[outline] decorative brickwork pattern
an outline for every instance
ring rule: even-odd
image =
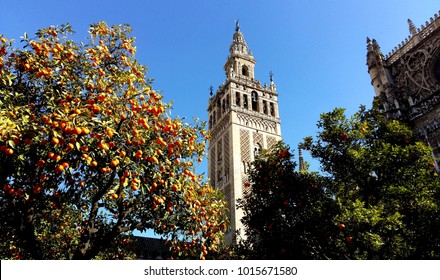
[[[210,177],[210,183],[212,186],[216,186],[215,182],[216,180],[216,150],[214,145],[212,148],[211,148],[209,161],[210,165],[210,171],[211,171],[209,175]]]
[[[248,163],[251,161],[250,150],[251,150],[250,145],[250,133],[248,130],[242,129],[240,131],[240,153],[242,162]]]
[[[219,139],[218,143],[217,141],[217,160],[216,169],[217,167],[216,174],[216,183],[220,186],[224,183],[223,176],[222,164],[223,162],[223,152],[222,139]]]
[[[225,183],[229,182],[230,178],[230,155],[229,138],[229,134],[227,131],[224,135],[223,141],[223,145],[224,163],[224,175]]]
[[[257,132],[253,132],[253,143],[254,145],[259,144],[262,146],[263,146],[263,136],[262,134]]]
[[[231,184],[227,184],[223,189],[225,196],[224,200],[228,203],[229,214],[230,224],[233,225],[235,224],[235,215],[232,213],[235,213],[235,208],[234,208],[236,204],[234,200],[234,196],[232,192]]]
[[[266,139],[267,149],[271,149],[276,143],[277,141],[275,137],[270,136],[266,136]]]

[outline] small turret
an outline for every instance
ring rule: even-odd
[[[385,90],[392,82],[390,79],[390,75],[388,75],[388,70],[385,66],[386,64],[382,53],[380,49],[379,45],[375,39],[371,40],[368,36],[367,38],[367,61],[368,71],[370,75],[371,79],[371,84],[373,85],[376,95],[376,96],[380,96]]]
[[[416,28],[411,19],[408,19],[409,29],[411,36],[415,36],[417,35],[417,31]]]
[[[274,75],[272,71],[269,72],[270,84],[270,89],[276,91],[276,86],[273,79],[273,75]]]
[[[304,158],[303,157],[301,148],[299,148],[299,171],[302,172],[306,171],[306,170],[304,162]]]

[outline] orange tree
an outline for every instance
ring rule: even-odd
[[[335,227],[339,227],[340,231],[333,239],[338,254],[334,258],[367,259],[438,259],[440,255],[440,182],[431,149],[423,143],[417,141],[411,128],[404,123],[386,118],[379,108],[379,104],[376,100],[370,110],[363,106],[351,117],[346,117],[344,109],[336,108],[331,112],[322,114],[318,124],[319,131],[316,138],[309,137],[303,142],[304,148],[309,149],[312,156],[320,161],[322,170],[331,181],[328,187],[335,199],[338,209],[334,219]]]
[[[238,258],[255,259],[326,259],[334,257],[336,247],[333,245],[332,238],[338,233],[338,229],[333,224],[333,218],[336,213],[336,203],[328,189],[330,180],[316,173],[303,171],[295,171],[296,164],[288,146],[281,141],[268,150],[263,150],[260,156],[253,162],[249,174],[249,182],[245,182],[244,186],[247,190],[242,199],[238,201],[238,206],[245,212],[242,221],[246,238],[234,248]]]
[[[81,259],[125,257],[123,247],[134,230],[152,229],[166,238],[174,255],[183,258],[206,258],[221,245],[226,221],[225,205],[219,192],[203,182],[202,176],[195,174],[194,161],[201,160],[207,136],[202,123],[186,124],[167,115],[171,105],[163,103],[161,94],[153,90],[145,76],[147,68],[136,62],[134,41],[129,25],[111,26],[101,22],[90,26],[87,44],[76,42],[68,38],[72,31],[68,24],[37,31],[35,38],[23,37],[21,49],[14,48],[10,40],[0,36],[0,164],[1,258],[50,259]]]

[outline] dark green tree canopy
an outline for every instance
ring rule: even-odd
[[[440,259],[440,183],[430,148],[415,139],[411,128],[401,122],[385,119],[375,102],[370,110],[362,106],[358,112],[349,118],[345,116],[344,109],[336,108],[331,112],[322,114],[318,124],[319,131],[316,137],[306,137],[299,147],[310,152],[312,156],[320,162],[322,175],[312,172],[296,171],[289,148],[280,142],[273,150],[263,152],[261,157],[255,161],[249,175],[248,191],[239,205],[245,212],[244,222],[247,238],[243,243],[243,255],[249,258],[339,259]]]

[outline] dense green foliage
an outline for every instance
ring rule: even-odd
[[[307,137],[299,147],[310,151],[311,155],[321,163],[322,176],[312,173],[294,171],[294,165],[284,151],[285,147],[279,146],[255,161],[253,170],[250,174],[251,189],[240,206],[245,210],[246,216],[243,220],[248,236],[245,247],[253,249],[245,254],[251,258],[265,257],[276,258],[388,259],[440,259],[440,179],[436,171],[430,148],[415,139],[412,130],[404,124],[384,118],[375,102],[372,109],[368,110],[363,107],[352,117],[347,118],[341,108],[321,115],[318,125],[319,131],[316,138]]]
[[[336,204],[327,191],[328,180],[318,174],[294,171],[295,165],[288,147],[280,142],[270,151],[263,151],[262,155],[253,164],[249,176],[250,182],[244,186],[248,189],[239,205],[245,211],[245,216],[242,221],[245,226],[245,234],[247,238],[240,247],[239,251],[248,258],[279,259],[292,259],[329,258],[332,253],[328,244],[330,239],[337,233],[332,223],[332,218],[335,214]]]

